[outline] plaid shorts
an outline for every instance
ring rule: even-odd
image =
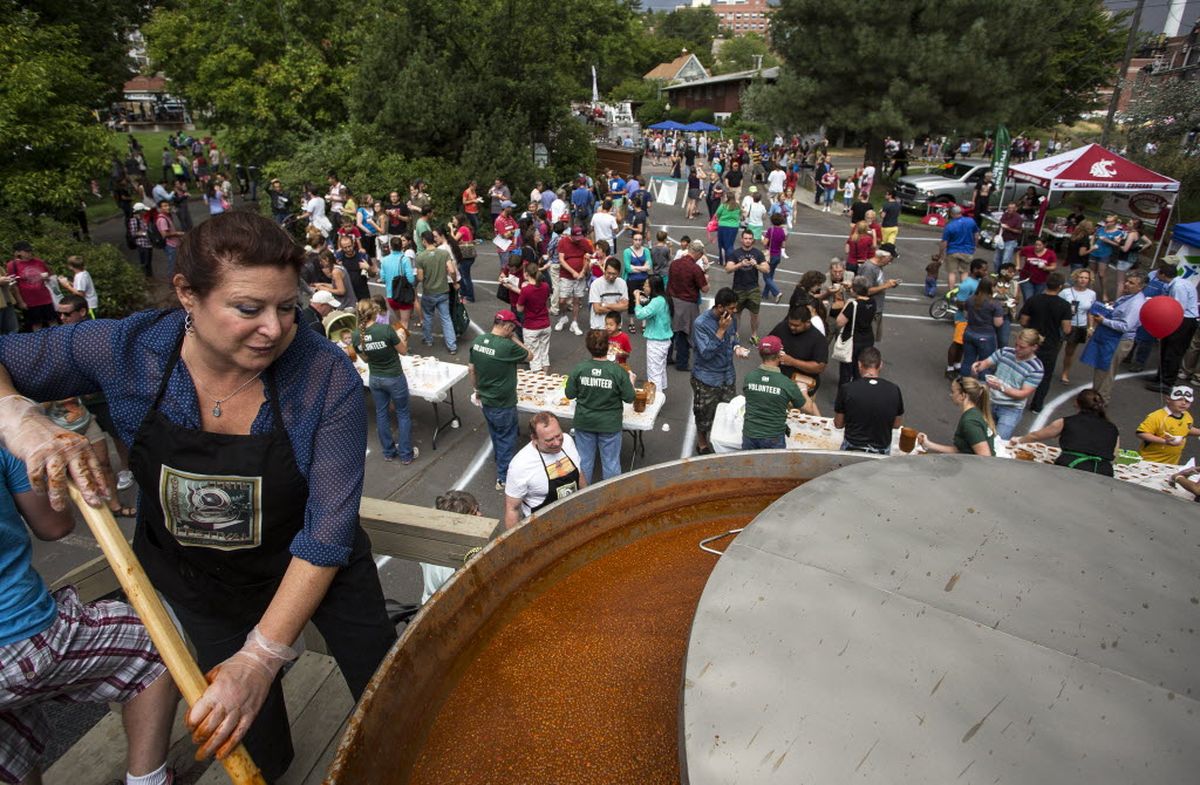
[[[700,381],[693,375],[690,379],[693,392],[693,411],[697,430],[703,433],[708,433],[711,429],[717,407],[719,403],[731,401],[737,394],[735,384],[730,384],[715,386],[710,386]]]
[[[79,703],[126,703],[165,673],[165,668],[138,616],[129,605],[113,600],[82,604],[72,586],[56,591],[57,617],[48,629],[27,639],[0,647],[0,782],[19,783],[37,765],[53,732],[38,705],[49,700]]]

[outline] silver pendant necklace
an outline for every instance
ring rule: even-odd
[[[250,384],[261,376],[262,370],[244,383],[236,390],[232,393],[224,398],[216,399],[213,407],[211,413],[214,418],[219,418],[222,414],[221,404],[236,396]]]

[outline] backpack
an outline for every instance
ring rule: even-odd
[[[157,221],[159,214],[157,210],[148,213],[147,228],[147,234],[153,247],[161,249],[166,247],[165,238],[157,227]]]

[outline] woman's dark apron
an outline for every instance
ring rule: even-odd
[[[281,416],[273,371],[268,370],[263,377],[273,416],[273,429],[267,434],[236,435],[212,433],[172,424],[158,409],[180,355],[182,335],[168,362],[153,403],[139,427],[131,451],[130,467],[143,492],[132,546],[156,589],[171,601],[199,614],[257,620],[267,608],[292,558],[288,547],[303,525],[308,494],[307,482],[300,472]]]

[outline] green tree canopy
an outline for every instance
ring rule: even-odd
[[[779,60],[771,51],[765,39],[756,33],[747,33],[739,37],[732,38],[722,43],[718,50],[713,70],[714,74],[723,74],[749,70],[755,67],[758,57],[762,57],[762,68],[774,67],[779,64]]]
[[[30,11],[13,11],[0,22],[0,149],[6,152],[0,159],[0,211],[10,216],[34,216],[45,213],[62,214],[78,205],[87,182],[102,171],[109,154],[108,134],[90,112],[99,105],[106,91],[102,82],[88,70],[88,60],[74,26],[46,24]]]
[[[665,14],[654,15],[651,23],[657,36],[664,36],[682,41],[689,50],[695,53],[706,67],[712,66],[713,60],[711,52],[713,39],[718,35],[719,19],[710,7],[688,8],[679,8]]]
[[[144,21],[149,4],[143,0],[22,0],[19,4],[8,1],[0,5],[19,6],[36,14],[42,25],[69,27],[80,44],[76,53],[85,60],[84,70],[96,79],[103,90],[96,107],[119,99],[123,85],[135,72],[135,64],[129,56],[129,34]]]
[[[305,0],[183,0],[156,9],[144,32],[153,63],[171,79],[173,90],[188,99],[194,112],[207,113],[209,126],[221,131],[231,146],[245,159],[260,160],[283,153],[313,133],[330,129],[345,120],[351,67],[360,55],[363,31],[352,23],[359,18],[366,27],[371,14],[357,10],[352,13],[334,3],[316,3]]]
[[[1110,79],[1123,51],[1125,13],[1110,17],[1099,0],[862,0],[856,3],[829,3],[824,0],[783,0],[771,22],[772,42],[784,65],[778,84],[753,88],[745,105],[753,117],[787,129],[806,130],[823,124],[832,129],[850,131],[870,139],[935,131],[977,132],[1004,121],[1014,132],[1072,121],[1095,104],[1096,88]]]

